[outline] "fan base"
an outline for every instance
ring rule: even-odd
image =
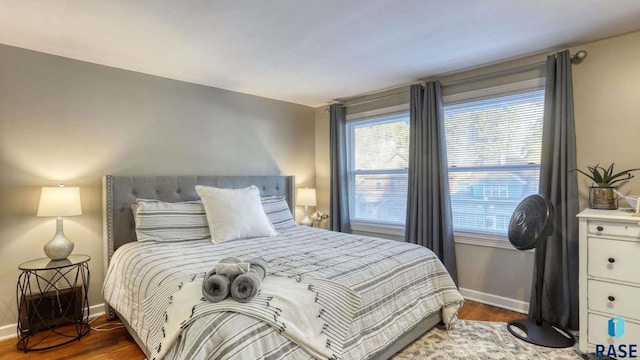
[[[527,319],[511,320],[506,326],[511,334],[524,341],[541,346],[553,348],[565,348],[573,346],[575,343],[575,338],[570,333],[558,326],[553,326],[542,320],[539,326],[535,320]],[[524,332],[525,336],[511,328],[514,327]]]

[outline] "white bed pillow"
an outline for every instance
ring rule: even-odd
[[[286,201],[284,196],[269,196],[261,199],[264,212],[276,231],[293,227],[296,225],[287,202]]]
[[[225,189],[198,185],[194,188],[203,202],[211,234],[212,242],[217,243],[229,240],[246,238],[275,236],[276,232],[266,215],[262,207],[259,188],[252,186],[241,189]]]
[[[176,241],[197,240],[210,239],[210,234],[206,214],[202,202],[198,201],[192,201],[172,203],[156,200],[137,199],[136,204],[131,207],[134,214],[137,241]]]

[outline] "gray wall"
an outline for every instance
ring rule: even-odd
[[[35,217],[41,186],[60,184],[81,186],[83,216],[65,218],[65,233],[76,244],[74,252],[91,255],[90,304],[102,303],[101,288],[103,279],[101,205],[101,177],[106,174],[121,175],[191,175],[206,174],[229,175],[295,175],[298,185],[315,186],[314,109],[308,107],[96,65],[16,48],[0,45],[0,200],[0,335],[16,322],[15,288],[18,274],[17,266],[24,261],[44,256],[42,247],[55,233],[55,219]]]

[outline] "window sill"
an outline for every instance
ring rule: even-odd
[[[358,221],[352,221],[351,226],[352,230],[365,232],[382,234],[398,236],[404,237],[405,232],[404,225],[381,224],[377,223],[366,222]]]
[[[457,244],[461,244],[497,248],[509,250],[520,251],[513,247],[506,236],[487,234],[463,232],[454,232],[454,242]],[[404,237],[405,233],[404,225],[383,224],[358,221],[352,221],[351,226],[352,230],[376,234],[383,234]],[[534,252],[534,249],[526,251]]]

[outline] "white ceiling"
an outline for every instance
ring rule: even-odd
[[[640,0],[394,0],[116,0],[0,0],[0,43],[114,67],[311,106],[320,106],[331,100],[359,95],[415,81],[422,78],[590,41],[640,29]]]

